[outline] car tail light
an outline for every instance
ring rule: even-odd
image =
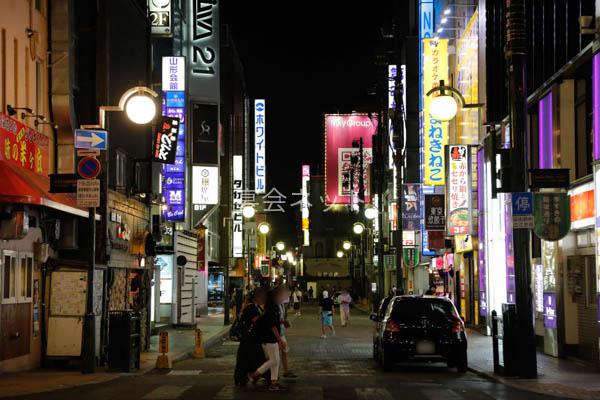
[[[454,317],[454,322],[451,330],[453,334],[454,333],[459,333],[464,331],[464,329],[462,321],[459,317],[455,316]]]
[[[391,319],[387,321],[385,330],[388,332],[399,332],[400,330],[399,326]]]

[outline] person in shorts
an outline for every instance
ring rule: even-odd
[[[296,287],[292,293],[292,297],[293,307],[296,316],[300,316],[301,314],[300,308],[301,304],[302,297],[302,293],[298,287]]]
[[[319,315],[321,322],[321,328],[322,334],[320,338],[327,339],[326,330],[330,331],[332,336],[335,336],[335,330],[333,326],[334,301],[331,299],[327,290],[322,291],[322,296],[319,302]]]
[[[289,348],[286,336],[286,331],[290,326],[287,317],[287,305],[290,299],[290,290],[286,285],[282,285],[278,287],[280,299],[280,324],[281,340],[285,343],[285,347],[281,349],[281,362],[283,369],[283,376],[287,378],[297,378],[297,375],[292,372],[289,368],[289,358],[288,356]]]

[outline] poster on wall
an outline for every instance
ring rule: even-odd
[[[377,115],[359,114],[327,114],[324,121],[325,131],[325,204],[332,204],[356,204],[359,191],[360,170],[359,149],[356,142],[363,139],[363,173],[365,196],[365,203],[370,204],[371,200],[369,189],[370,185],[368,172],[372,161],[372,137],[377,131]]]
[[[447,231],[449,235],[463,235],[472,233],[471,222],[472,209],[471,198],[471,171],[470,148],[466,145],[449,145],[447,148],[447,177],[446,182],[447,204]]]
[[[540,238],[547,241],[556,241],[561,239],[569,232],[570,226],[570,199],[568,195],[564,193],[535,193],[533,197],[534,201],[534,232]]]
[[[219,160],[219,131],[218,106],[214,104],[210,104],[192,103],[192,164],[218,164]]]

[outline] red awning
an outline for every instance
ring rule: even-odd
[[[28,170],[5,161],[0,161],[0,203],[26,204],[44,206],[75,215],[83,217],[88,217],[88,211],[77,207],[75,196],[68,194],[49,193],[50,181],[48,177],[36,174]]]

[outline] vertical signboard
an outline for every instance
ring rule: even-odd
[[[352,198],[356,199],[359,189],[360,163],[358,159],[359,147],[353,147],[353,142],[363,139],[363,171],[365,198],[365,203],[370,203],[369,182],[368,170],[372,162],[372,136],[376,133],[377,125],[377,116],[365,114],[350,114],[346,115],[336,114],[327,114],[325,118],[325,184],[326,204],[350,204]],[[352,163],[353,155],[357,163]]]
[[[444,148],[448,141],[448,123],[437,120],[430,115],[431,96],[424,96],[423,121],[423,164],[424,172],[423,183],[426,185],[444,185],[445,181],[444,170],[445,172]],[[440,80],[448,81],[448,39],[442,39],[434,40],[432,39],[424,39],[423,44],[424,50],[423,77],[424,93],[439,85]]]
[[[424,200],[425,208],[425,226],[426,230],[445,230],[445,196],[442,194],[425,194],[425,202]]]
[[[177,56],[168,56],[162,58],[162,91],[176,91],[181,92],[185,90],[185,57]]]
[[[214,101],[218,101],[220,96],[219,73],[219,0],[204,1],[200,0],[187,0],[187,36],[185,44],[185,49],[189,64],[189,93],[191,98]]]
[[[446,189],[447,197],[447,233],[450,235],[467,235],[472,233],[471,224],[471,215],[472,211],[471,196],[471,173],[470,148],[466,145],[451,145],[447,147],[448,151],[447,156],[448,165]]]
[[[595,228],[595,234],[594,236],[595,240],[596,280],[596,284],[598,304],[600,306],[600,164],[594,164],[594,194],[595,210],[594,214]],[[600,325],[600,307],[598,309],[598,321]],[[600,80],[595,83],[600,85]],[[599,56],[595,55],[595,60]],[[600,76],[600,71],[597,72]],[[598,111],[596,108],[594,112]],[[600,345],[600,338],[599,343]]]
[[[233,223],[232,228],[233,232],[232,239],[232,243],[233,257],[243,257],[243,226],[242,211],[243,179],[243,159],[241,155],[233,155],[233,204],[232,219]]]
[[[153,140],[152,159],[153,162],[168,164],[174,164],[177,151],[178,134],[180,122],[178,118],[163,116],[160,120],[159,126],[155,128]]]
[[[303,246],[310,246],[309,233],[309,211],[308,190],[308,186],[310,178],[310,165],[302,165],[302,176],[301,199],[301,217],[302,219],[301,228],[303,232]]]
[[[192,204],[211,205],[218,204],[219,192],[219,168],[215,166],[192,166]]]
[[[148,9],[151,26],[151,31],[152,35],[161,36],[171,36],[172,32],[172,17],[171,0],[148,0]]]
[[[420,230],[421,215],[420,204],[421,203],[420,196],[420,184],[409,183],[403,185],[402,219],[403,230],[411,230],[415,231]]]
[[[174,117],[179,119],[179,126],[174,163],[164,165],[162,171],[162,192],[165,202],[165,206],[162,213],[163,221],[185,221],[185,135],[186,131],[185,108],[185,92],[168,91],[163,93],[163,116]]]
[[[266,103],[264,99],[255,99],[254,108],[255,157],[254,161],[255,169],[255,192],[258,194],[263,194],[266,190],[266,158],[265,154],[266,144],[266,124],[265,120],[266,116]]]
[[[192,149],[192,164],[218,164],[219,160],[219,130],[218,107],[216,104],[209,104],[193,103],[192,106]]]

